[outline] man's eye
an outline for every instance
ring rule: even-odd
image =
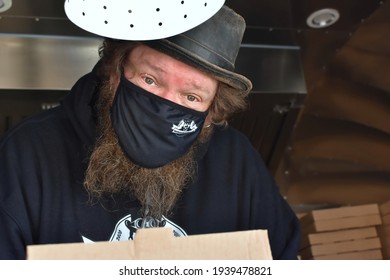
[[[155,83],[153,79],[149,77],[144,77],[144,80],[146,84],[151,85]]]
[[[197,100],[195,96],[191,95],[187,95],[187,100],[193,102]]]

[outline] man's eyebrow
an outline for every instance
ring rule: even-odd
[[[194,89],[209,93],[209,90],[206,88],[201,84],[197,82],[193,81],[191,84],[191,87],[195,88]]]
[[[148,60],[144,59],[143,61],[146,66],[157,72],[162,73],[166,73],[166,72],[163,68],[159,66],[154,63],[152,63]]]

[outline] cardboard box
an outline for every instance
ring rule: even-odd
[[[379,249],[380,251],[381,245],[380,240],[377,236],[373,238],[369,238],[358,240],[339,242],[324,244],[310,246],[300,251],[300,256],[304,259],[310,259],[314,257],[328,255],[333,255],[343,253],[348,253],[371,250],[374,249]]]
[[[313,221],[317,221],[337,219],[351,217],[363,216],[372,214],[377,215],[380,213],[378,204],[368,204],[364,205],[352,206],[347,206],[335,208],[322,209],[316,210],[311,211],[307,216],[302,217],[302,223],[305,223],[306,218],[309,222]]]
[[[306,226],[302,227],[302,233],[307,234],[317,232],[321,232],[348,229],[366,227],[380,225],[382,222],[381,218],[379,214],[371,214],[369,215],[357,216],[325,220],[313,220],[312,223]]]
[[[377,249],[374,250],[360,251],[359,252],[345,253],[329,255],[315,257],[312,259],[317,260],[382,260],[383,256],[381,250]]]
[[[378,236],[377,231],[375,227],[367,227],[363,228],[343,230],[325,232],[317,233],[313,233],[303,236],[301,242],[301,249],[305,248],[311,245],[326,244],[344,241],[358,240],[361,239],[376,237]]]
[[[302,232],[302,237],[300,255],[302,259],[333,259],[337,260],[344,259],[383,259],[381,248],[382,248],[381,240],[379,236],[380,225],[382,225],[382,219],[380,209],[378,204],[365,204],[367,205],[350,206],[326,209],[316,210],[301,218]]]
[[[368,205],[350,206],[335,208],[315,210],[311,211],[308,215],[303,216],[300,220],[302,228],[302,233],[306,234],[318,232],[330,231],[346,229],[375,226],[382,223],[380,212],[378,204],[366,204]]]
[[[256,230],[222,233],[198,235],[194,235],[186,237],[174,237],[172,231],[168,228],[152,228],[148,229],[139,229],[134,240],[130,241],[114,242],[98,242],[90,244],[78,243],[41,245],[32,245],[27,247],[27,259],[32,260],[48,260],[52,259],[61,260],[124,260],[128,259],[143,260],[153,259],[168,260],[207,260],[216,259],[220,260],[229,259],[236,260],[257,259],[270,260],[272,257],[266,230]]]

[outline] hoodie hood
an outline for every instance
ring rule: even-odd
[[[93,71],[85,75],[78,80],[72,88],[69,94],[65,96],[62,104],[66,113],[74,127],[78,136],[82,139],[82,142],[91,145],[95,142],[96,134],[96,120],[93,107],[98,97],[98,92],[100,81],[96,73],[95,67]]]

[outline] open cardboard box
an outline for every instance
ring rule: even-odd
[[[262,260],[271,260],[272,257],[267,232],[266,230],[255,230],[197,235],[182,237],[174,237],[171,229],[167,228],[151,228],[137,230],[135,239],[131,241],[111,242],[97,242],[90,244],[79,243],[36,245],[31,245],[27,247],[27,259],[32,260],[115,260],[148,260],[152,259],[167,260],[221,260],[225,259],[238,260],[249,260],[253,259]]]

